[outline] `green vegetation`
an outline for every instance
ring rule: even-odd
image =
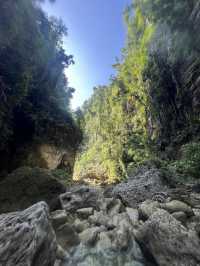
[[[164,150],[169,145],[173,146],[183,144],[192,139],[199,134],[199,113],[199,98],[200,92],[199,88],[200,64],[199,57],[200,53],[199,46],[199,30],[197,26],[199,21],[200,1],[176,1],[176,4],[173,0],[167,1],[157,1],[149,0],[144,3],[146,16],[155,23],[156,29],[149,48],[149,59],[145,78],[149,80],[149,89],[150,101],[154,124],[157,129],[157,140],[159,140],[160,148]]]
[[[187,178],[200,178],[200,143],[198,142],[191,142],[193,143],[189,143],[182,146],[180,152],[180,159],[172,163],[171,164],[171,168],[177,172],[179,174]]]
[[[64,169],[55,169],[51,171],[51,173],[54,177],[55,178],[61,183],[66,186],[67,186],[71,185],[73,181],[72,178],[72,174],[68,171],[67,171]]]
[[[154,26],[145,19],[139,6],[136,6],[135,13],[133,17],[133,8],[126,9],[125,17],[128,28],[128,35],[127,46],[123,51],[123,58],[122,63],[116,63],[114,67],[116,68],[118,73],[116,77],[112,79],[109,86],[95,88],[92,98],[87,102],[83,108],[84,117],[83,121],[84,141],[75,166],[74,178],[85,178],[111,182],[115,181],[127,176],[126,168],[130,162],[137,166],[149,158],[148,139],[147,117],[148,109],[147,85],[143,78],[143,72],[147,63],[148,55],[148,45],[154,30]]]
[[[194,0],[190,1],[184,0],[173,1],[135,0],[132,5],[128,7],[124,15],[127,26],[128,36],[126,45],[122,52],[122,58],[114,66],[117,70],[117,75],[111,79],[110,85],[96,87],[90,100],[84,104],[81,122],[84,134],[84,138],[75,165],[74,179],[86,178],[91,181],[96,180],[112,182],[127,176],[128,172],[147,161],[151,161],[158,157],[164,160],[164,165],[172,165],[177,172],[184,172],[192,177],[198,175],[200,159],[198,153],[198,146],[191,144],[183,146],[190,141],[196,141],[200,132],[200,108],[200,86],[199,35],[200,1]],[[182,159],[179,160],[180,149],[184,151]]]
[[[137,167],[145,163],[154,162],[184,177],[195,178],[199,177],[200,147],[199,141],[200,125],[200,55],[199,43],[200,0],[136,0],[126,9],[124,16],[127,27],[127,39],[125,47],[122,51],[121,59],[113,66],[116,70],[116,76],[111,78],[109,85],[96,87],[92,96],[84,105],[82,110],[77,110],[73,116],[70,109],[70,102],[74,89],[69,87],[64,71],[69,65],[74,63],[72,55],[66,55],[62,47],[62,38],[67,34],[67,30],[61,21],[54,18],[48,18],[41,9],[38,0],[23,0],[17,1],[8,0],[0,2],[1,13],[0,24],[0,170],[8,170],[5,162],[9,162],[16,155],[18,150],[36,143],[45,143],[75,151],[83,133],[83,140],[77,155],[74,172],[74,179],[84,179],[93,182],[113,182],[127,177]],[[71,182],[69,174],[60,169],[56,169],[53,173],[56,178]]]
[[[67,34],[67,30],[61,21],[54,18],[48,18],[39,5],[38,1],[34,0],[24,0],[16,1],[8,0],[0,2],[0,8],[1,12],[0,21],[0,100],[1,104],[0,109],[0,156],[1,162],[0,169],[5,167],[4,159],[8,162],[17,149],[27,143],[35,141],[40,142],[45,141],[59,146],[63,146],[67,145],[76,146],[80,137],[79,130],[72,117],[69,102],[75,89],[69,87],[66,77],[64,73],[64,69],[74,62],[72,55],[66,55],[62,47],[62,37]]]

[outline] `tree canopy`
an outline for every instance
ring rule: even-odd
[[[72,117],[70,109],[70,102],[74,89],[69,87],[67,79],[64,71],[70,64],[74,63],[72,55],[67,55],[62,46],[62,37],[67,34],[67,30],[62,21],[55,18],[49,18],[41,9],[38,1],[28,0],[13,1],[9,0],[0,2],[1,15],[0,20],[0,99],[1,103],[0,114],[0,151],[5,153],[5,150],[14,149],[27,141],[45,139],[50,142],[54,142],[58,145],[64,145],[68,143],[76,144],[79,137],[78,129]],[[56,136],[59,131],[61,136]]]

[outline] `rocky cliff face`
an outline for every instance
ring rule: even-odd
[[[53,170],[60,167],[65,169],[72,173],[75,157],[75,148],[71,147],[70,146],[65,148],[57,146],[53,144],[43,143],[33,143],[30,145],[26,146],[23,148],[18,150],[18,151],[15,157],[14,164],[14,168],[22,166],[37,167]]]

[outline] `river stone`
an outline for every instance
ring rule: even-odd
[[[52,224],[54,228],[55,229],[56,229],[62,225],[66,223],[67,223],[68,219],[67,214],[65,210],[57,210],[53,212],[51,212],[51,218]]]
[[[81,233],[79,235],[81,242],[86,245],[92,245],[96,242],[98,234],[104,230],[102,227],[93,227],[89,228],[85,230]]]
[[[110,219],[103,211],[97,212],[98,211],[94,211],[94,214],[89,217],[88,221],[92,224],[98,226],[102,226],[100,225],[107,227],[108,227],[108,226]]]
[[[83,208],[79,209],[76,211],[79,217],[83,218],[84,219],[88,218],[89,216],[93,214],[94,209],[91,207],[87,208]]]
[[[159,209],[160,205],[158,202],[150,200],[147,200],[143,202],[139,207],[139,213],[142,219],[147,219],[155,212]]]
[[[200,223],[200,216],[198,215],[197,215],[187,218],[186,223],[187,228],[191,230],[197,231],[199,234],[199,230],[198,230]]]
[[[151,254],[152,254],[158,265],[163,266],[195,266],[200,265],[200,241],[195,231],[186,229],[183,225],[165,210],[159,210],[153,214],[140,228],[135,235],[137,239],[144,248]]]
[[[81,221],[78,217],[74,222],[73,227],[74,225],[75,230],[79,233],[80,233],[90,227],[90,225],[88,221],[87,220],[83,220]]]
[[[5,266],[23,266],[27,265],[36,266],[53,266],[55,262],[56,258],[57,245],[56,240],[55,234],[51,226],[48,207],[46,203],[40,202],[23,211],[5,214],[0,215],[0,265]]]
[[[101,202],[101,204],[100,209],[104,211],[105,212],[107,212],[110,205],[111,203],[112,205],[113,198],[107,198],[104,194],[103,199]]]
[[[178,220],[183,223],[185,223],[187,219],[187,215],[183,212],[179,211],[180,212],[175,212],[172,214],[174,218]]]
[[[177,200],[173,200],[173,201],[166,203],[160,204],[160,207],[171,213],[176,212],[183,212],[187,214],[187,216],[193,216],[194,214],[192,208],[185,203]]]
[[[117,227],[119,229],[124,229],[124,228],[128,230],[132,230],[132,225],[130,220],[126,212],[123,213],[115,214],[109,222],[109,226],[110,228],[115,227],[113,228]]]
[[[78,235],[74,229],[74,227],[70,224],[67,223],[59,227],[56,231],[56,233],[57,241],[62,248],[66,250],[70,249],[70,248],[79,244],[80,242],[79,236]]]
[[[110,202],[107,206],[107,211],[110,216],[111,216],[120,212],[121,210],[122,212],[123,207],[120,199],[112,199],[112,201],[110,201]]]
[[[126,207],[126,212],[130,220],[133,225],[133,226],[138,225],[139,221],[139,213],[137,209],[133,209],[133,208]]]

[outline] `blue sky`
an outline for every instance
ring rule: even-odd
[[[123,10],[132,0],[58,0],[53,4],[48,3],[48,1],[43,5],[43,9],[50,15],[62,18],[68,29],[68,36],[64,41],[64,47],[66,50],[67,54],[74,54],[75,64],[65,71],[69,80],[69,85],[76,89],[72,103],[72,108],[74,109],[82,105],[85,100],[92,94],[93,88],[95,86],[108,84],[110,76],[114,74],[112,66],[115,62],[115,58],[120,56],[120,51],[123,47],[125,42],[126,29],[123,20]]]

